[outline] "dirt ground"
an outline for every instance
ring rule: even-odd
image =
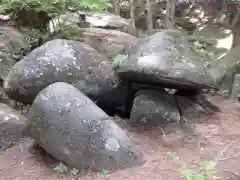
[[[52,170],[57,163],[45,154],[32,148],[33,141],[30,139],[26,139],[6,151],[0,153],[0,180],[89,180],[160,180],[183,180],[178,170],[181,167],[180,164],[184,164],[191,168],[195,168],[197,164],[206,160],[218,159],[217,170],[219,175],[225,180],[240,180],[240,168],[239,164],[240,160],[240,105],[229,101],[217,96],[209,97],[211,102],[219,107],[221,110],[210,118],[182,126],[174,124],[170,124],[163,129],[167,137],[163,137],[160,128],[156,126],[152,127],[140,126],[142,127],[130,127],[126,121],[121,120],[120,124],[140,147],[147,162],[140,167],[133,168],[105,174],[89,172],[85,172],[85,175],[73,175],[70,173],[58,173]],[[174,161],[168,157],[168,152],[174,152],[180,158],[179,161]]]

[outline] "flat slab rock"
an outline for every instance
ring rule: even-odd
[[[20,114],[16,111],[8,106],[2,103],[0,103],[0,150],[4,150],[15,144],[17,142],[22,138],[27,136],[27,118]]]
[[[189,47],[188,43],[185,40],[185,36],[178,31],[164,30],[165,31],[158,32],[146,38],[141,40],[137,43],[133,43],[126,51],[128,56],[127,62],[120,65],[118,70],[118,74],[123,78],[133,81],[137,83],[152,84],[157,84],[163,86],[164,88],[183,89],[201,89],[216,88],[213,78],[205,66],[205,59],[204,59]]]
[[[40,92],[33,103],[30,111],[28,117],[30,121],[30,130],[31,134],[36,140],[39,145],[55,158],[65,163],[71,167],[80,168],[90,168],[93,170],[99,170],[100,168],[111,169],[117,169],[128,168],[140,165],[144,163],[143,156],[134,143],[117,124],[87,97],[81,92],[71,85],[62,82],[58,82],[49,86]]]

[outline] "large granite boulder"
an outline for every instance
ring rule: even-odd
[[[0,150],[4,150],[8,148],[16,143],[22,138],[26,137],[28,134],[27,125],[27,121],[26,117],[25,117],[17,112],[17,111],[6,105],[2,103],[0,103]]]
[[[81,169],[84,168],[90,168],[93,170],[97,170],[101,168],[110,169],[128,168],[134,166],[141,165],[144,161],[141,153],[134,144],[134,143],[115,122],[98,107],[87,97],[81,92],[71,85],[62,82],[58,82],[49,86],[40,92],[33,103],[28,116],[31,135],[35,138],[37,143],[50,154],[57,159],[72,167]]]
[[[201,89],[216,88],[214,81],[206,66],[205,68],[206,59],[203,58],[189,46],[186,36],[177,31],[167,30],[158,32],[142,40],[137,43],[133,43],[126,51],[128,54],[128,60],[124,63],[119,66],[118,73],[122,78],[139,83],[150,84],[156,84],[161,85],[166,88],[185,89]]]
[[[111,65],[106,57],[100,54],[94,49],[84,43],[73,41],[60,39],[56,39],[48,42],[33,51],[13,66],[6,79],[4,84],[4,88],[7,94],[12,99],[24,103],[32,103],[34,99],[40,91],[49,85],[55,82],[66,82],[72,84],[91,98],[101,104],[112,106],[124,101],[125,91],[120,87],[123,87],[118,77],[113,70]]]

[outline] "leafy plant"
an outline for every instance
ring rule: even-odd
[[[68,172],[68,168],[65,164],[61,163],[60,164],[53,168],[53,170],[60,173],[64,173]]]
[[[72,8],[72,9],[76,9],[76,7],[85,8],[93,9],[102,10],[106,8],[109,4],[109,0],[68,0],[68,6]]]
[[[112,64],[114,68],[118,68],[121,64],[123,64],[127,61],[127,57],[128,56],[119,54],[115,56],[112,60]]]
[[[100,171],[102,175],[106,176],[108,174],[108,170],[103,168],[101,168]]]
[[[75,11],[80,9],[83,8],[95,9],[100,10],[104,9],[107,5],[109,0],[51,0],[53,1],[45,0],[24,0],[26,1],[20,0],[1,0],[0,11],[1,12],[11,14],[11,20],[15,22],[15,24],[19,26],[23,26],[27,25],[32,26],[39,28],[46,28],[47,24],[51,18],[58,16],[64,13],[69,10],[70,6],[71,8],[72,6]]]
[[[203,162],[199,164],[199,169],[198,171],[187,168],[186,169],[183,165],[180,169],[180,173],[184,178],[184,180],[213,180],[222,179],[215,174],[217,174],[216,169],[216,165],[217,163],[213,161],[203,161]],[[168,154],[172,160],[179,160],[179,158],[176,154],[172,152],[168,152]]]

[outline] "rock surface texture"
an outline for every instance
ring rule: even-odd
[[[134,144],[134,143],[115,122],[98,107],[86,96],[71,85],[62,82],[58,82],[49,86],[40,92],[33,103],[28,117],[30,121],[30,132],[39,144],[43,148],[54,157],[70,166],[78,168],[91,168],[96,170],[100,168],[112,169],[127,168],[141,165],[144,161],[141,153]]]
[[[85,44],[80,42],[60,39],[56,39],[48,42],[33,51],[22,59],[22,60],[15,64],[9,73],[4,84],[4,89],[8,96],[14,100],[24,103],[32,103],[34,99],[40,91],[49,85],[55,82],[66,82],[73,85],[95,101],[99,102],[101,104],[108,104],[113,105],[121,101],[124,101],[124,91],[121,87],[120,80],[113,70],[111,65],[106,57],[98,53],[96,50]]]
[[[24,51],[29,52],[30,50],[30,45],[29,41],[26,40],[24,35],[19,32],[15,29],[11,27],[5,26],[1,26],[0,29],[0,60],[1,58],[0,65],[0,77],[3,81],[5,79],[12,66],[19,60],[21,59],[21,55],[23,55]]]
[[[24,116],[20,114],[16,111],[8,106],[4,104],[0,103],[0,150],[4,150],[8,148],[12,145],[17,142],[22,138],[27,136],[28,135],[27,130],[27,120]]]
[[[175,103],[174,96],[169,94],[163,89],[142,89],[137,92],[135,97],[134,99],[133,106],[131,112],[130,120],[133,122],[143,122],[145,123],[149,121],[159,121],[160,124],[172,121],[180,121],[180,115],[177,107]]]
[[[86,15],[86,22],[89,23],[90,27],[100,28],[105,29],[114,29],[127,32],[130,24],[127,20],[121,17],[108,12],[84,12],[86,13],[81,12]],[[53,20],[49,25],[50,32],[54,32],[54,31],[59,29],[59,23],[66,26],[78,27],[79,19],[79,14],[77,13],[73,13],[69,12],[67,13],[62,15],[58,18],[53,19]],[[53,23],[52,23],[53,21],[55,26],[53,29]]]
[[[215,88],[214,80],[205,66],[204,61],[197,53],[192,50],[186,42],[184,37],[179,32],[166,30],[164,31],[158,32],[132,45],[126,50],[128,53],[128,62],[121,64],[118,70],[120,77],[136,82],[140,83],[153,84],[157,84],[163,86],[164,88],[187,89],[199,89],[204,88],[206,89],[211,88]]]

